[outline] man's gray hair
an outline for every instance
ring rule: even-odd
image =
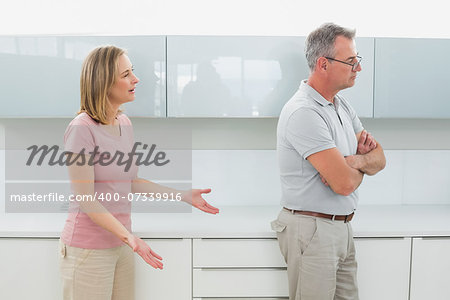
[[[308,65],[312,73],[316,67],[317,59],[320,57],[330,57],[334,58],[335,54],[335,49],[334,45],[335,41],[338,36],[343,36],[349,39],[354,39],[356,30],[353,30],[342,27],[333,23],[325,23],[315,30],[309,34],[306,40],[305,47],[305,53]]]

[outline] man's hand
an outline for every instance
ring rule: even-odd
[[[215,214],[219,213],[219,209],[210,205],[203,199],[202,194],[205,193],[210,193],[212,189],[192,189],[192,190],[184,192],[182,198],[182,200],[203,211],[207,213],[214,214]]]
[[[377,144],[375,140],[372,135],[365,130],[364,129],[361,133],[358,141],[357,152],[356,154],[365,154],[371,151],[377,147]]]

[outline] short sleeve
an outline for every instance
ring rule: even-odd
[[[286,134],[286,138],[301,156],[305,159],[312,154],[328,149],[335,148],[336,145],[331,135],[329,127],[323,118],[319,113],[312,109],[303,108],[296,111],[291,115],[287,123]]]
[[[85,155],[93,151],[95,147],[95,143],[93,135],[89,124],[84,124],[80,122],[71,122],[66,129],[64,136],[64,147],[65,151],[75,153],[81,153],[84,148]]]

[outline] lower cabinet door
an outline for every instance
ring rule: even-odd
[[[58,255],[58,239],[32,238],[0,238],[0,299],[35,299],[58,300],[62,299],[62,288],[59,270]]]
[[[272,268],[287,267],[281,254],[277,239],[258,239],[193,239],[193,268],[230,268],[237,267],[242,268],[263,267]]]
[[[193,274],[193,293],[194,297],[288,297],[288,286],[287,273],[285,269],[194,269]]]
[[[409,288],[411,238],[357,238],[355,241],[356,253],[358,265],[358,275],[359,295],[360,299],[369,300],[408,300]]]
[[[411,289],[410,300],[426,300],[430,299],[437,300],[446,300],[450,299],[450,238],[413,238],[413,255],[411,281]]]
[[[158,299],[165,299],[188,300],[192,299],[192,290],[191,285],[192,281],[191,246],[191,239],[145,239],[148,245],[158,254],[163,258],[163,270],[155,269],[149,265],[137,254],[135,258],[136,265],[135,278],[135,282],[136,300],[142,300],[147,299],[151,300]]]

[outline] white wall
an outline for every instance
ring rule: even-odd
[[[448,10],[444,0],[415,1],[398,0],[358,1],[354,0],[336,1],[332,0],[314,1],[286,0],[131,0],[124,1],[110,0],[22,0],[8,1],[1,1],[0,20],[0,34],[141,34],[170,35],[305,35],[320,24],[330,21],[349,27],[356,28],[358,36],[428,37],[450,38],[450,20],[447,16]]]
[[[192,183],[194,187],[207,187],[212,188],[212,193],[208,197],[219,207],[229,205],[277,205],[280,199],[281,191],[276,151],[272,150],[193,150],[193,156]],[[450,150],[386,150],[387,165],[383,171],[374,176],[365,176],[362,184],[359,189],[359,205],[411,205],[426,204],[430,205],[445,204],[450,204],[450,188],[447,184],[450,180],[450,173],[448,169],[450,162]]]

